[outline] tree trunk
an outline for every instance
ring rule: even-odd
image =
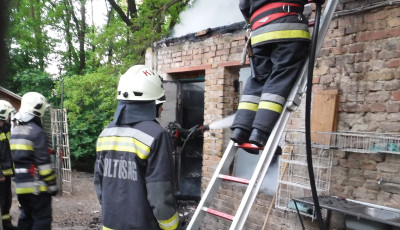
[[[82,74],[84,69],[86,68],[85,47],[85,40],[86,24],[86,20],[85,13],[86,15],[86,10],[85,6],[86,0],[82,0],[81,3],[81,28],[79,32],[78,30],[79,49],[79,57],[80,61],[79,70],[78,69],[79,74]]]

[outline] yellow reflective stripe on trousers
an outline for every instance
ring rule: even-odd
[[[103,226],[103,230],[113,230],[113,229]]]
[[[238,109],[245,110],[257,111],[258,109],[258,104],[251,103],[245,102],[240,102],[238,108]]]
[[[12,169],[10,168],[8,169],[6,169],[2,170],[2,171],[5,176],[12,175],[13,173]]]
[[[278,39],[288,39],[299,38],[310,39],[310,35],[308,31],[300,30],[284,30],[280,31],[274,31],[260,34],[260,35],[253,36],[251,39],[251,45],[254,45],[261,42]]]
[[[11,150],[25,150],[32,151],[34,150],[33,146],[22,144],[11,144],[10,147]]]
[[[262,101],[262,103],[261,101],[258,108],[261,109],[271,110],[277,112],[277,113],[281,113],[283,108],[282,105],[271,102]]]
[[[8,214],[4,214],[3,216],[2,214],[2,220],[10,220],[11,218],[12,217]]]
[[[159,225],[161,229],[168,230],[172,230],[177,228],[179,223],[178,213],[176,212],[170,219],[166,220],[158,220]]]

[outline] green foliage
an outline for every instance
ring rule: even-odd
[[[113,115],[117,104],[116,95],[116,90],[119,77],[114,73],[112,68],[102,68],[98,69],[96,73],[86,74],[84,77],[76,75],[64,78],[64,106],[68,112],[68,117],[70,144],[71,153],[77,159],[87,156],[95,156],[95,145],[98,136],[107,124],[113,119]],[[60,84],[57,90],[60,93]]]
[[[57,102],[58,99],[53,95],[54,86],[54,82],[48,73],[35,69],[25,69],[15,74],[13,78],[7,79],[4,83],[4,87],[13,92],[15,92],[21,96],[28,92],[33,91],[40,93],[47,98],[49,102],[54,106]]]
[[[137,4],[137,11],[127,15],[128,3],[132,4],[132,1],[120,0],[114,0],[126,17],[121,17],[117,10],[109,8],[107,24],[99,28],[82,21],[82,10],[81,3],[87,0],[13,0],[11,6],[8,44],[10,51],[10,64],[11,74],[4,86],[14,92],[21,95],[29,91],[35,91],[43,94],[51,103],[55,107],[59,107],[61,91],[61,78],[64,83],[64,106],[68,112],[68,122],[71,154],[76,161],[90,161],[94,159],[96,141],[99,134],[112,119],[117,104],[116,95],[116,88],[120,74],[124,72],[133,65],[144,63],[145,50],[155,42],[166,36],[179,19],[179,14],[185,7],[188,1],[156,0],[143,0]],[[55,77],[45,72],[48,65],[54,58],[60,62],[59,67],[62,71]],[[96,9],[85,9],[87,14]],[[95,1],[97,4],[111,1]],[[128,22],[122,19],[128,17]],[[80,36],[82,31],[86,36]],[[85,59],[83,64],[81,57]]]

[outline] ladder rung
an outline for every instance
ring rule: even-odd
[[[244,143],[240,145],[238,145],[239,148],[250,149],[255,149],[262,150],[265,148],[263,147],[259,147],[253,144],[249,143]]]
[[[209,208],[204,208],[202,209],[208,213],[212,214],[219,217],[224,218],[231,221],[233,220],[234,216],[233,216],[229,214],[225,213]]]
[[[235,182],[245,184],[249,184],[249,180],[247,179],[231,176],[225,175],[220,174],[219,177],[222,179]]]

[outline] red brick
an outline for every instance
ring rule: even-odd
[[[400,91],[396,91],[392,93],[392,97],[394,101],[400,101]]]
[[[398,59],[396,60],[389,60],[387,63],[386,67],[389,68],[398,68],[400,65],[400,60]]]
[[[353,45],[349,45],[348,48],[348,52],[351,53],[358,53],[363,52],[365,48],[364,44],[351,44]]]
[[[374,103],[370,105],[370,111],[373,112],[384,112],[386,111],[386,107],[385,104],[379,103]]]

